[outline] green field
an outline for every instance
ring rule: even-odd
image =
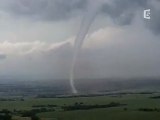
[[[151,99],[150,97],[156,95],[150,94],[131,94],[127,95],[109,96],[86,97],[82,97],[64,98],[28,98],[23,101],[17,101],[19,100],[13,101],[0,101],[0,109],[7,109],[11,111],[15,110],[26,111],[34,109],[33,106],[41,105],[46,106],[50,104],[51,105],[56,105],[56,107],[54,107],[55,111],[45,112],[39,112],[36,114],[40,119],[45,120],[137,120],[160,120],[160,99]],[[76,110],[66,111],[61,108],[63,106],[68,106],[73,105],[78,102],[79,103],[83,103],[83,105],[96,105],[94,104],[103,105],[108,104],[112,102],[117,102],[123,104],[127,104],[124,106],[115,107],[103,108],[96,108],[85,110]],[[151,109],[151,111],[141,111],[138,109],[143,108]]]

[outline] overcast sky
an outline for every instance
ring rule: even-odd
[[[81,53],[78,57],[76,68],[76,78],[91,78],[130,77],[160,77],[160,0],[0,0],[0,76],[3,77],[19,78],[38,79],[69,79],[69,69],[70,69],[73,51],[73,43],[75,38],[78,33],[82,19],[87,10],[92,7],[93,3],[97,4],[101,1],[103,4],[97,13],[97,15],[91,26],[86,38],[83,44],[83,48],[81,49]],[[151,19],[147,20],[143,18],[143,9],[151,9]]]

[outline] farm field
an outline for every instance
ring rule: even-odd
[[[97,119],[106,120],[136,120],[134,119],[141,120],[160,120],[160,102],[159,93],[151,94],[141,94],[135,93],[137,94],[128,94],[103,96],[77,97],[79,96],[74,97],[50,98],[26,98],[22,100],[17,100],[9,101],[1,100],[0,103],[0,109],[1,111],[8,110],[11,116],[12,116],[11,119],[18,120],[52,120],[99,120]],[[32,116],[34,115],[35,117]]]

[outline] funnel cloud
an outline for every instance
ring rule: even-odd
[[[86,13],[82,21],[80,29],[78,35],[77,35],[75,40],[74,47],[73,59],[71,67],[70,79],[70,83],[72,90],[72,92],[76,94],[77,92],[76,88],[74,84],[74,78],[75,80],[74,72],[76,61],[82,45],[85,38],[88,32],[90,27],[99,11],[100,11],[103,4],[103,2],[102,1],[91,3],[91,2],[90,0],[89,2],[90,3],[89,5]],[[91,7],[90,5],[91,4]]]
[[[99,7],[100,6],[96,6],[96,4],[94,7],[90,8],[88,8],[88,10],[83,19],[82,24],[81,22],[81,27],[77,36],[75,40],[74,47],[73,59],[71,67],[70,79],[70,83],[72,90],[72,92],[76,94],[77,92],[76,88],[74,84],[74,78],[75,80],[74,72],[76,61],[80,50],[84,40],[89,29],[92,23],[93,22]]]

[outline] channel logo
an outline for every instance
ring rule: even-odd
[[[143,15],[144,19],[151,19],[150,14],[151,16],[151,10],[150,9],[146,9],[145,11],[144,9]]]

